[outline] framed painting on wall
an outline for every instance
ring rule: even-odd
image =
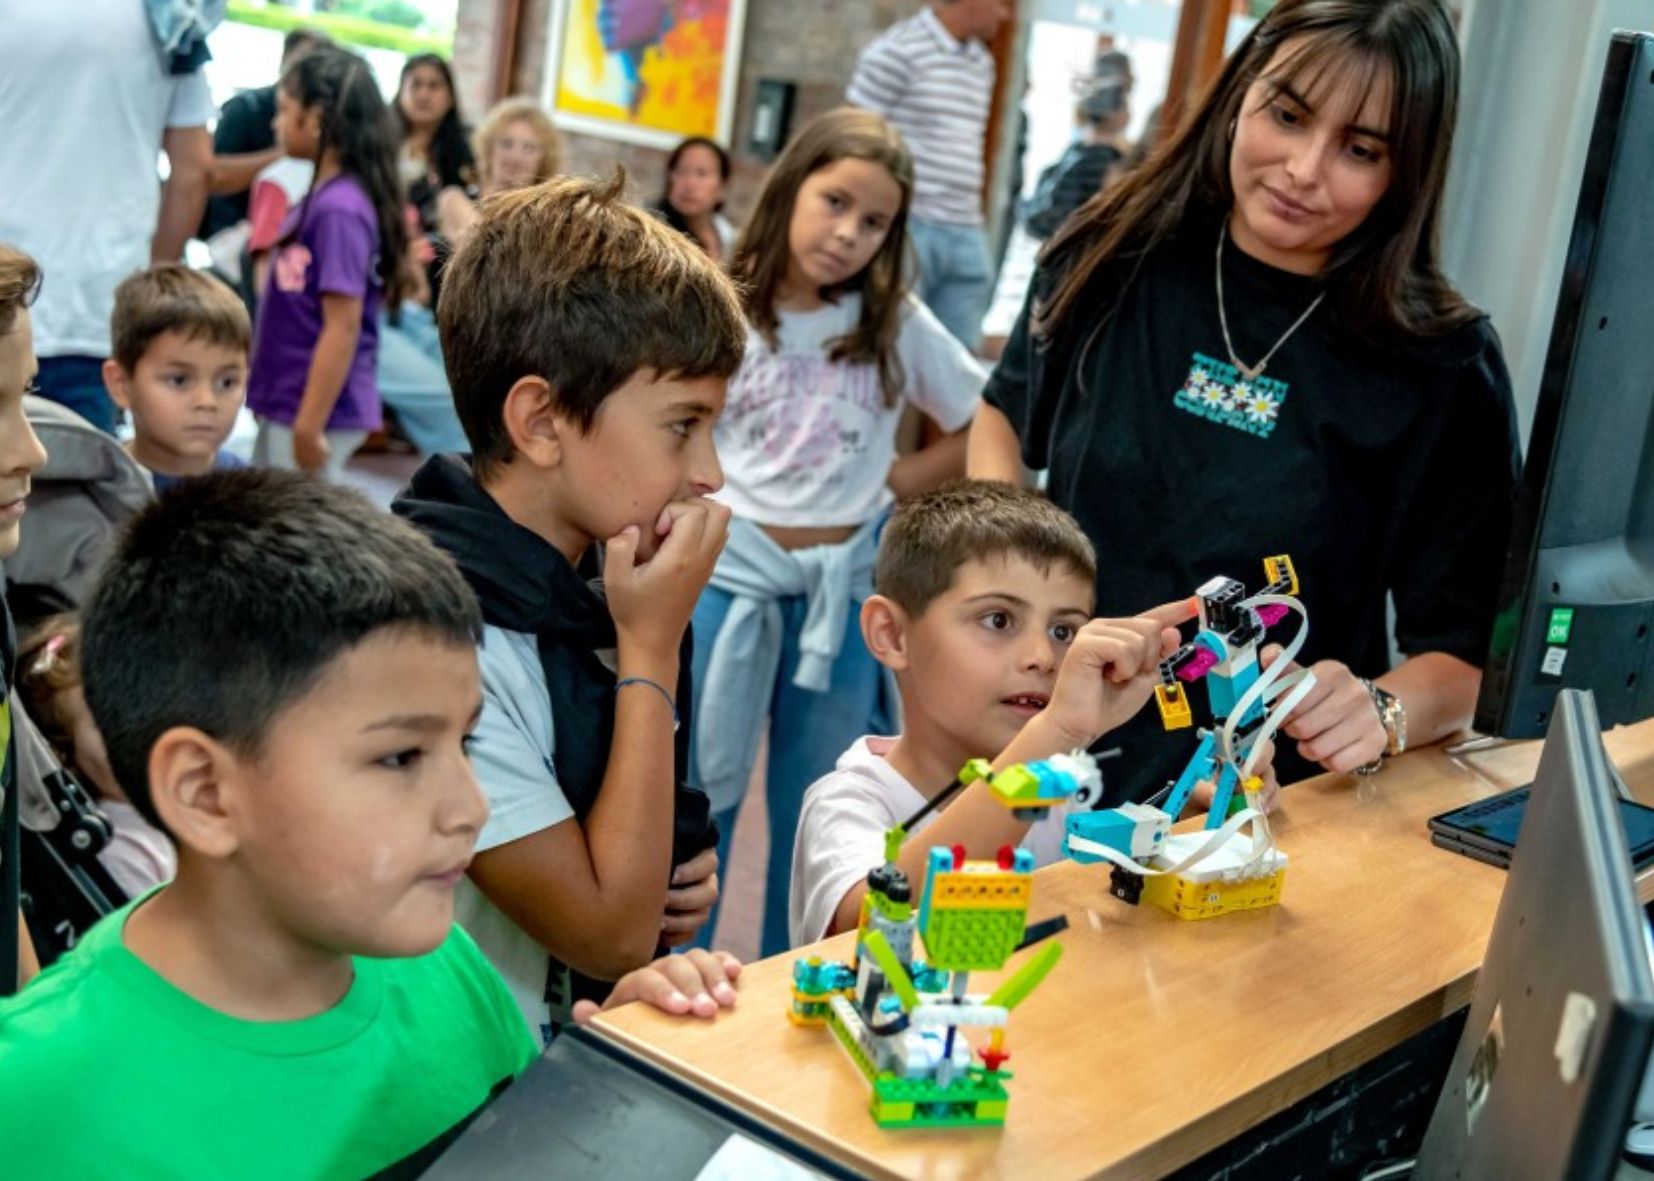
[[[558,125],[581,132],[668,149],[687,136],[707,136],[727,145],[732,131],[746,0],[553,0],[545,104]]]

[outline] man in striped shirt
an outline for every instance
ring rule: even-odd
[[[1008,0],[935,0],[916,15],[891,27],[860,54],[846,97],[851,104],[880,112],[897,128],[914,156],[917,182],[909,222],[920,266],[919,294],[948,329],[969,347],[976,348],[991,286],[982,207],[985,138],[995,79],[995,64],[986,46],[1009,14]]]

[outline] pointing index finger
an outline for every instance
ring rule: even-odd
[[[1190,597],[1154,607],[1142,613],[1142,617],[1152,620],[1164,626],[1175,627],[1198,616],[1198,597]]]

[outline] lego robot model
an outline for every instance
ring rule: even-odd
[[[1010,1013],[1037,987],[1061,956],[1061,944],[1047,943],[989,995],[968,993],[970,971],[1001,969],[1013,953],[1064,929],[1062,917],[1024,930],[1032,889],[1033,855],[1023,849],[1002,848],[996,861],[966,861],[963,848],[932,847],[921,899],[915,910],[910,882],[896,862],[909,830],[960,790],[980,780],[1020,819],[1035,819],[1066,799],[1096,799],[1102,786],[1095,762],[1081,752],[992,773],[985,759],[968,764],[954,784],[886,835],[885,862],[869,872],[857,929],[854,958],[847,964],[811,957],[795,961],[790,1021],[800,1026],[827,1026],[871,1086],[870,1114],[881,1127],[1003,1125],[1008,1107],[1006,1034]],[[962,1030],[987,1030],[986,1042],[973,1050]],[[928,962],[918,960],[915,937],[922,939]]]
[[[1199,632],[1161,665],[1156,699],[1166,730],[1185,728],[1193,723],[1187,685],[1205,679],[1216,727],[1199,731],[1200,744],[1162,806],[1128,804],[1116,809],[1072,814],[1067,820],[1065,849],[1075,861],[1112,863],[1111,893],[1133,904],[1144,898],[1182,918],[1198,919],[1279,903],[1286,869],[1287,855],[1276,847],[1257,795],[1263,784],[1253,771],[1265,740],[1270,740],[1316,682],[1308,669],[1287,671],[1308,635],[1308,621],[1289,556],[1265,559],[1266,587],[1249,598],[1240,582],[1219,576],[1198,589]],[[1169,829],[1203,779],[1216,788],[1204,832],[1172,836]],[[1301,623],[1276,663],[1262,670],[1258,655],[1265,633],[1292,613]],[[1234,841],[1244,828],[1250,830],[1250,843]]]

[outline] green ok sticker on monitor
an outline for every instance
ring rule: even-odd
[[[1550,617],[1546,643],[1555,645],[1564,645],[1569,642],[1574,615],[1574,608],[1559,607],[1552,610]]]

